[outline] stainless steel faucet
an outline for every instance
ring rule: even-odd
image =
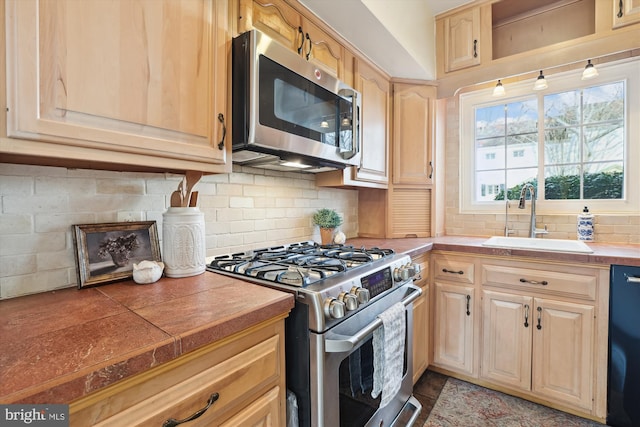
[[[539,234],[547,234],[548,232],[546,228],[542,229],[536,229],[536,213],[535,209],[536,203],[535,187],[531,183],[526,183],[522,188],[520,196],[518,208],[523,209],[525,208],[526,194],[528,190],[531,198],[531,211],[530,218],[529,237],[534,238]]]

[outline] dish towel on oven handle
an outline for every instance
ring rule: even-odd
[[[398,302],[377,316],[382,320],[382,325],[373,332],[373,347],[374,371],[372,397],[377,398],[382,392],[380,407],[384,407],[390,402],[400,389],[403,371],[406,328],[405,307],[403,303]]]

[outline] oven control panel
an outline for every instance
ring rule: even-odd
[[[390,266],[381,270],[379,270],[365,277],[361,278],[361,282],[362,288],[368,290],[371,298],[372,298],[393,287],[393,280]]]

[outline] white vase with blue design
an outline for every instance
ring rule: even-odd
[[[590,213],[588,208],[589,207],[585,206],[582,213],[577,216],[577,239],[581,241],[594,241],[594,215]]]

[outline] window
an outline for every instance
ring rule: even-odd
[[[630,94],[640,91],[640,60],[618,64],[600,65],[601,75],[594,80],[582,81],[577,71],[548,76],[549,88],[541,92],[533,92],[531,81],[512,85],[507,90],[508,98],[493,98],[489,89],[461,95],[461,171],[460,178],[462,212],[489,211],[497,212],[504,208],[505,193],[509,200],[517,200],[523,185],[529,182],[536,187],[538,207],[544,213],[573,213],[581,211],[583,205],[589,205],[592,211],[605,212],[637,212],[640,208],[640,186],[628,184],[640,181],[637,165],[640,161],[640,100]]]

